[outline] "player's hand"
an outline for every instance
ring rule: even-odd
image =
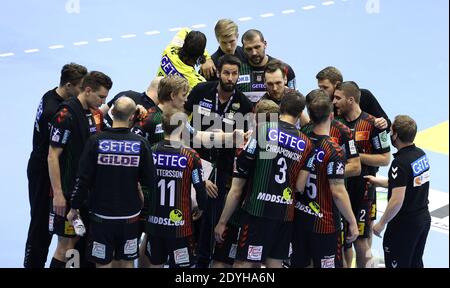
[[[251,136],[253,132],[254,131],[250,129],[249,131],[248,129],[248,131],[244,133],[244,140],[247,141]]]
[[[57,194],[54,195],[53,200],[53,210],[55,213],[56,214],[63,217],[65,216],[66,208],[66,200],[64,196],[61,192],[61,195]]]
[[[214,232],[215,236],[215,240],[219,243],[222,243],[224,240],[223,236],[224,232],[226,229],[226,224],[222,223],[219,221],[217,225],[215,227]]]
[[[381,186],[380,183],[380,182],[378,178],[371,175],[365,175],[367,176],[363,176],[365,180],[375,187]]]
[[[382,117],[378,118],[376,118],[374,123],[376,128],[382,130],[386,129],[387,127],[388,129],[388,124],[387,120]]]
[[[201,72],[204,77],[208,80],[214,77],[214,76],[216,72],[216,68],[212,59],[210,58],[211,59],[207,59],[200,67]]]
[[[196,207],[194,207],[191,214],[192,214],[192,219],[193,221],[197,221],[202,215],[203,214],[203,210],[200,210],[197,205]]]
[[[355,220],[353,223],[354,224],[349,224],[348,232],[348,236],[346,238],[347,243],[351,243],[355,241],[359,235],[359,231]]]
[[[146,115],[147,117],[148,112],[142,105],[138,104],[137,106],[136,104],[136,117],[135,121],[139,121],[145,119]]]
[[[205,186],[207,194],[210,198],[217,198],[218,196],[218,188],[213,182],[209,180],[205,180]]]
[[[70,209],[68,215],[67,213],[67,218],[69,222],[72,222],[75,217],[79,214],[77,210],[75,209]]]
[[[381,222],[379,222],[374,225],[373,226],[373,234],[381,238],[381,233],[385,228],[385,224],[380,221]]]

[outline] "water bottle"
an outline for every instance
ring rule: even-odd
[[[72,224],[74,228],[76,235],[81,236],[83,236],[85,234],[86,230],[83,222],[79,216],[77,214],[72,221]]]

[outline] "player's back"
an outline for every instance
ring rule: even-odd
[[[293,192],[295,188],[297,176],[301,169],[306,163],[308,156],[312,151],[313,147],[312,143],[305,134],[299,131],[294,125],[280,120],[279,122],[267,122],[258,126],[256,135],[256,139],[251,139],[249,143],[238,160],[238,169],[248,171],[251,184],[244,203],[244,209],[252,215],[281,220],[286,221],[292,221],[293,217]]]
[[[183,145],[179,142],[172,142],[168,140],[163,140],[152,146],[154,164],[156,169],[156,191],[150,192],[149,229],[151,234],[159,235],[165,237],[184,237],[192,235],[191,194],[191,184],[198,185],[202,182],[202,175],[200,159],[197,153],[192,149]]]

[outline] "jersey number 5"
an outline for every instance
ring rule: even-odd
[[[306,190],[308,197],[313,200],[317,197],[317,187],[315,181],[316,183],[317,176],[314,174],[310,173],[307,179],[306,186],[305,190]]]

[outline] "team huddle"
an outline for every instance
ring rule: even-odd
[[[27,168],[31,214],[24,264],[27,268],[44,267],[53,233],[59,237],[50,268],[79,267],[129,268],[136,267],[256,268],[263,266],[270,268],[327,268],[374,267],[371,249],[373,233],[377,236],[387,227],[383,241],[385,267],[423,267],[422,257],[431,221],[428,209],[429,165],[426,154],[413,144],[418,125],[408,115],[398,115],[392,123],[372,93],[352,81],[345,81],[337,68],[328,66],[316,74],[318,88],[304,95],[297,90],[294,71],[291,66],[265,53],[266,41],[262,33],[255,29],[247,30],[241,38],[242,46],[237,45],[239,35],[237,26],[232,20],[220,19],[214,28],[219,47],[211,56],[206,50],[206,37],[201,31],[180,30],[163,52],[157,73],[145,92],[123,91],[105,103],[113,83],[107,75],[98,71],[89,71],[82,65],[71,63],[62,68],[59,86],[47,92],[39,104],[33,134],[33,148]],[[388,188],[388,207],[377,223],[377,186]],[[378,168],[390,165],[388,179],[376,177]],[[69,262],[72,251],[79,253],[80,263]],[[391,164],[391,144],[398,150]]]

